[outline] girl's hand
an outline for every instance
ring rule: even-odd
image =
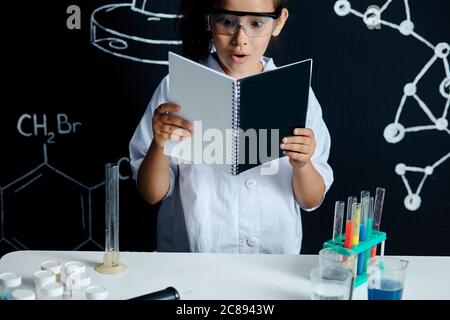
[[[314,135],[313,130],[308,128],[296,128],[294,131],[294,136],[288,137],[283,138],[280,148],[282,149],[285,156],[289,157],[289,161],[293,168],[301,168],[310,162],[312,156],[314,152],[316,147],[316,143]]]
[[[174,104],[169,103],[165,103],[160,105],[155,111],[152,120],[152,127],[154,136],[154,140],[159,147],[163,148],[166,141],[170,140],[175,141],[180,141],[187,137],[190,137],[192,132],[192,123],[180,117],[174,115],[168,114],[171,112],[181,112],[181,107]]]

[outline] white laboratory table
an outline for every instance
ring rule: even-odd
[[[0,260],[0,273],[10,271],[22,275],[24,287],[33,287],[33,273],[40,269],[40,263],[46,260],[57,260],[63,263],[74,260],[84,262],[92,280],[92,285],[101,285],[109,290],[109,299],[119,300],[127,299],[173,286],[179,291],[182,300],[299,300],[310,299],[309,271],[318,264],[318,255],[211,254],[136,252],[121,252],[121,261],[129,268],[125,273],[115,276],[99,274],[94,268],[103,260],[103,252],[72,251],[17,251],[4,255]],[[450,300],[450,257],[433,257],[403,256],[409,262],[403,296],[403,300]],[[363,285],[355,289],[354,300],[367,299],[367,289]]]

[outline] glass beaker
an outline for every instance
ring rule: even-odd
[[[317,267],[311,270],[310,274],[311,286],[311,300],[350,300],[353,287],[353,272],[348,268],[340,266],[327,266],[323,267]]]
[[[392,257],[386,257],[382,256],[369,259],[367,265],[368,287],[368,300],[401,300],[402,298],[406,273],[406,269],[409,262],[400,258]]]
[[[319,267],[323,268],[324,267],[328,267],[332,266],[339,267],[344,267],[350,269],[353,273],[354,278],[356,274],[357,260],[357,255],[352,251],[342,247],[336,246],[337,247],[332,247],[321,249],[319,252]]]

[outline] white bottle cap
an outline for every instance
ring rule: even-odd
[[[63,295],[64,289],[62,284],[60,283],[55,282],[47,284],[41,287],[44,295],[49,298],[53,298],[58,297]]]
[[[72,266],[79,270],[81,271],[79,272],[84,272],[86,271],[85,264],[81,262],[77,261],[70,261],[64,264],[64,269],[68,268],[70,266],[72,269]]]
[[[61,280],[64,284],[66,280],[68,274],[86,272],[86,268],[84,263],[77,261],[70,261],[64,264],[63,272],[64,271],[61,276]]]
[[[0,274],[0,285],[11,288],[14,287],[20,286],[22,284],[22,280],[21,276],[15,273],[9,272],[4,273]]]
[[[56,277],[53,271],[46,270],[42,270],[40,271],[36,271],[34,274],[34,281],[36,285],[40,285],[41,286],[46,284],[51,283],[56,281]]]
[[[103,300],[107,299],[108,295],[108,290],[105,288],[98,286],[91,286],[87,288],[86,289],[85,294],[87,299],[90,300]]]
[[[80,286],[82,287],[86,287],[90,285],[91,283],[91,279],[90,275],[86,272],[82,272],[80,275]]]
[[[34,292],[30,290],[24,289],[17,289],[19,290],[14,290],[11,295],[13,300],[36,300],[36,296]]]
[[[61,273],[62,267],[62,263],[58,262],[60,261],[53,260],[49,260],[41,263],[41,270],[48,270],[53,272],[56,274]]]

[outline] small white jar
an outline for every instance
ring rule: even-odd
[[[65,297],[66,299],[75,300],[81,300],[85,299],[85,292],[86,288],[90,286],[91,282],[91,278],[89,274],[86,272],[80,272],[82,273],[77,273],[69,276],[69,277],[66,282],[65,291]],[[77,281],[74,283],[69,279],[73,277],[73,276],[78,277]]]
[[[36,296],[34,292],[30,290],[26,289],[16,289],[18,290],[14,290],[11,295],[12,296],[12,300],[36,300]]]
[[[63,300],[63,297],[64,289],[62,284],[57,282],[53,282],[42,286],[42,299],[45,300]]]
[[[98,286],[91,286],[85,289],[85,296],[87,300],[106,300],[108,297],[108,291],[106,288]]]
[[[42,287],[45,285],[56,282],[56,277],[54,273],[54,272],[47,270],[39,270],[41,271],[36,271],[33,278],[35,287],[36,295],[37,299],[39,300],[43,298],[42,295]]]
[[[58,261],[54,260],[48,260],[41,263],[41,270],[46,270],[51,271],[55,274],[56,280],[56,282],[60,282],[61,280],[62,263]]]
[[[22,284],[22,277],[19,275],[15,273],[11,272],[7,272],[0,274],[0,300],[10,300],[12,299],[11,295],[14,290]]]
[[[79,261],[70,261],[65,263],[62,269],[61,277],[61,281],[64,285],[66,281],[66,277],[71,273],[80,272],[78,273],[85,272],[86,272],[86,267],[84,263]]]

